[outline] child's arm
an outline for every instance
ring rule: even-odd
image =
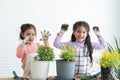
[[[57,35],[55,39],[53,44],[56,48],[60,48],[68,44],[68,42],[60,42],[63,35],[68,29],[68,24],[62,24],[61,29],[59,33],[57,33]]]
[[[25,52],[25,47],[28,43],[29,45],[29,37],[31,36],[28,36],[23,40],[22,41],[17,48],[17,52],[16,55],[18,58],[22,58]]]
[[[24,46],[19,45],[17,48],[16,52],[16,56],[19,58],[22,58],[25,52],[24,47]]]
[[[98,50],[103,49],[107,48],[106,47],[106,43],[103,37],[101,36],[99,27],[95,26],[94,28],[93,26],[93,30],[96,35],[98,38],[99,43],[97,43],[93,42],[92,47],[93,45],[93,48]]]

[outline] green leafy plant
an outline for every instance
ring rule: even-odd
[[[115,56],[116,59],[115,58],[113,62],[114,62],[114,66],[113,69],[114,69],[114,72],[117,79],[120,79],[120,39],[114,38],[114,42],[116,43],[113,46],[110,44],[109,43],[106,44],[108,45],[108,50],[109,52],[113,52],[116,51],[117,54],[117,56]],[[116,60],[116,61],[115,61]],[[116,64],[116,65],[115,65]]]
[[[76,52],[75,48],[74,48],[71,46],[63,46],[65,47],[61,48],[61,53],[60,58],[61,58],[65,61],[75,61],[76,60],[75,57]]]
[[[43,45],[39,47],[37,53],[39,54],[33,58],[36,60],[41,61],[53,61],[55,55],[54,54],[53,48],[49,47],[51,46],[45,46]]]

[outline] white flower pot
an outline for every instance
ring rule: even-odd
[[[47,80],[48,76],[49,66],[50,61],[32,61],[31,64],[31,73],[32,79],[46,80]]]

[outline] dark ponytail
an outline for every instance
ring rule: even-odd
[[[76,41],[76,39],[73,33],[72,32],[71,39],[72,42]]]
[[[86,38],[85,43],[87,45],[88,53],[89,51],[90,62],[92,63],[93,58],[92,57],[93,50],[91,42],[90,35],[88,34]]]

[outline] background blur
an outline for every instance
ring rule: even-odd
[[[0,0],[0,77],[13,77],[12,71],[15,70],[19,76],[22,76],[22,72],[20,58],[19,60],[16,56],[16,50],[17,46],[19,43],[19,38],[20,26],[24,23],[31,23],[35,25],[37,29],[37,35],[36,42],[37,40],[38,42],[41,37],[40,31],[47,30],[49,30],[52,34],[49,40],[51,46],[55,49],[56,59],[59,58],[59,50],[54,47],[53,46],[53,42],[56,36],[57,32],[59,32],[62,23],[68,23],[69,25],[69,30],[65,33],[63,39],[62,37],[62,41],[69,41],[72,31],[72,27],[75,22],[80,20],[85,21],[89,23],[91,29],[90,33],[92,41],[97,41],[97,39],[92,29],[93,26],[99,26],[102,34],[106,41],[112,44],[114,40],[113,38],[116,37],[120,37],[120,21],[120,8],[119,10],[120,4],[120,0]],[[56,68],[55,61],[51,62],[50,66],[49,75],[56,75]]]

